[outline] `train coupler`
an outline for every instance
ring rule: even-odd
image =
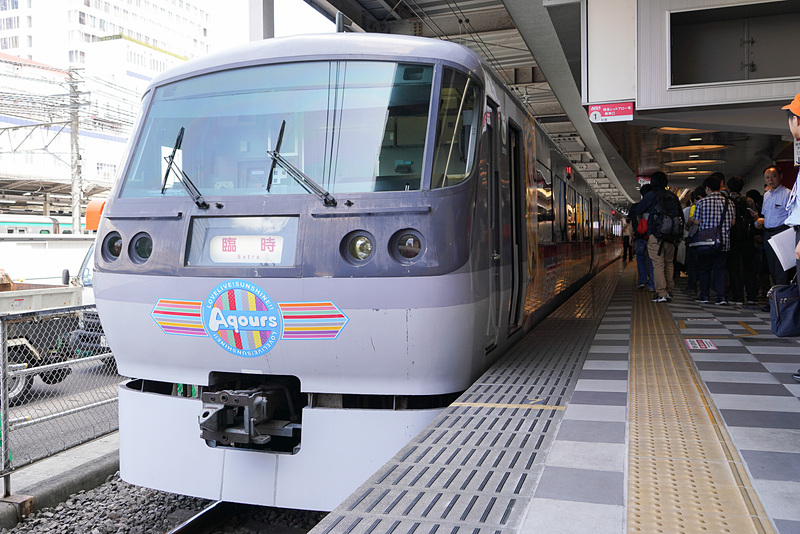
[[[301,424],[295,422],[295,411],[290,397],[281,386],[272,388],[260,386],[252,389],[236,390],[204,391],[201,397],[203,404],[201,413],[198,419],[202,437],[210,447],[229,447],[279,453],[294,454],[299,450]],[[276,417],[276,414],[291,414],[288,420]]]

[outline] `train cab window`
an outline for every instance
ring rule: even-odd
[[[433,83],[434,66],[383,61],[314,61],[242,68],[211,73],[157,87],[149,101],[121,192],[122,197],[187,196],[180,174],[185,173],[204,197],[251,195],[309,194],[292,167],[332,194],[420,190]],[[278,153],[285,161],[274,166],[269,152]]]
[[[478,108],[479,92],[475,82],[460,72],[445,67],[437,117],[433,170],[431,182],[431,189],[458,184],[467,178],[473,166],[480,113]]]

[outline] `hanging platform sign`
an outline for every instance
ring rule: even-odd
[[[610,122],[625,121],[629,121],[633,120],[633,102],[625,102],[623,103],[617,103],[590,105],[588,109],[590,121],[594,123]]]

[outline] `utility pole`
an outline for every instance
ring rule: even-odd
[[[69,68],[69,75],[70,103],[70,113],[71,169],[71,199],[72,221],[73,234],[82,234],[81,221],[81,205],[82,195],[81,158],[79,151],[79,94],[77,86],[78,82],[77,74],[75,69]]]

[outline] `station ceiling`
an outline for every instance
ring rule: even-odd
[[[777,102],[767,105],[711,107],[643,113],[636,112],[633,121],[597,124],[591,122],[581,97],[581,8],[579,0],[304,0],[333,20],[339,10],[353,21],[355,31],[407,34],[445,39],[460,43],[482,55],[496,70],[573,162],[601,196],[623,210],[631,203],[639,200],[639,179],[661,169],[668,174],[670,186],[683,189],[694,188],[710,173],[716,171],[744,177],[749,188],[762,186],[760,172],[778,158],[790,158],[791,147],[785,116]],[[701,152],[677,152],[664,149],[695,143],[721,146]],[[704,163],[693,165],[682,163],[693,156]]]

